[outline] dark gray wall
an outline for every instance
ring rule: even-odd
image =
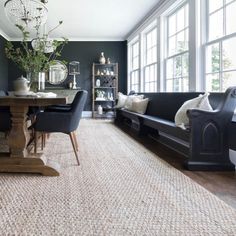
[[[8,60],[5,55],[5,50],[4,52],[5,45],[7,41],[8,40],[4,39],[0,34],[0,90],[8,90]]]
[[[126,84],[127,84],[127,41],[121,41],[109,42],[69,42],[63,49],[61,58],[57,58],[61,60],[66,60],[67,62],[74,61],[80,61],[80,70],[81,72],[79,76],[77,76],[77,84],[83,89],[87,90],[89,94],[88,99],[85,110],[90,111],[91,109],[91,104],[92,73],[92,62],[98,62],[99,58],[101,52],[104,52],[106,58],[109,57],[112,62],[119,62],[119,91],[126,93],[127,88]],[[12,89],[12,81],[19,77],[23,73],[11,62],[9,62],[9,89]],[[71,80],[72,82],[72,76],[69,76],[63,85],[65,88]]]

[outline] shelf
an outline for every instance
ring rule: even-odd
[[[93,87],[96,89],[109,89],[107,88],[111,89],[115,89],[117,87],[105,87],[101,86],[99,87]]]
[[[93,76],[98,77],[114,77],[119,76],[117,74],[111,75],[98,75],[96,74]]]
[[[105,64],[95,63],[93,64],[96,66],[115,66],[117,64],[115,63]]]
[[[115,102],[115,100],[94,100],[94,102]]]
[[[105,118],[110,119],[115,117],[116,116],[116,112],[115,107],[117,99],[119,74],[118,67],[118,63],[103,64],[97,63],[93,63],[92,68],[92,106],[93,118]],[[103,113],[102,115],[98,115],[98,111],[97,110],[100,104],[103,108]],[[100,91],[103,95],[104,100],[100,100],[98,99],[102,97],[96,97],[99,93]],[[107,99],[110,97],[109,93],[111,93],[113,99],[111,100]],[[96,86],[96,81],[99,86]],[[95,99],[97,98],[98,100]]]
[[[104,112],[102,113],[104,114],[100,115],[96,112],[95,111],[93,115],[95,119],[96,118],[114,118],[115,117],[115,113],[113,112]]]

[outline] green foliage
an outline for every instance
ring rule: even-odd
[[[212,68],[212,72],[215,73],[219,72],[220,68],[220,55],[218,46],[212,46],[212,66],[211,64]],[[220,81],[218,75],[219,74],[215,74],[214,78],[212,79],[212,83],[211,87],[212,91],[219,91],[220,89]]]
[[[220,82],[219,73],[218,73],[220,70],[220,56],[219,45],[215,46],[212,46],[212,56],[211,61],[212,73],[215,73],[211,76],[214,76],[212,80],[212,84],[211,87],[212,91],[220,91]],[[227,56],[224,50],[222,50],[222,56],[224,68],[228,68],[233,64]],[[222,81],[223,85],[229,79],[229,75],[228,74],[223,76]]]
[[[20,25],[15,26],[21,31],[23,39],[20,47],[15,47],[12,42],[7,42],[5,47],[5,51],[7,58],[11,60],[23,71],[27,73],[31,73],[44,72],[48,71],[49,68],[53,61],[60,57],[64,46],[68,41],[66,38],[62,38],[62,41],[55,40],[54,39],[52,43],[54,50],[52,53],[44,53],[48,40],[48,35],[44,35],[42,38],[38,37],[38,31],[37,33],[37,37],[36,39],[38,43],[37,46],[37,50],[35,50],[29,46],[29,33],[24,27]],[[58,25],[62,24],[61,20]]]

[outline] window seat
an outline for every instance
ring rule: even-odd
[[[210,104],[215,111],[211,112],[194,109],[188,110],[187,114],[190,122],[190,127],[185,130],[180,128],[175,125],[174,120],[175,114],[184,102],[197,96],[202,93],[197,92],[185,93],[145,93],[145,97],[149,98],[149,102],[146,113],[144,115],[122,109],[117,109],[117,114],[115,122],[118,126],[123,123],[128,125],[138,132],[138,134],[144,136],[149,135],[154,137],[158,141],[164,144],[187,157],[186,166],[189,170],[196,170],[200,171],[205,170],[235,170],[235,165],[229,160],[229,151],[231,140],[229,140],[231,136],[231,131],[232,119],[236,105],[236,86],[228,89],[225,93],[211,93],[209,97]]]

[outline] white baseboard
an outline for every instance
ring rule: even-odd
[[[92,118],[92,111],[83,111],[82,114],[82,118]]]

